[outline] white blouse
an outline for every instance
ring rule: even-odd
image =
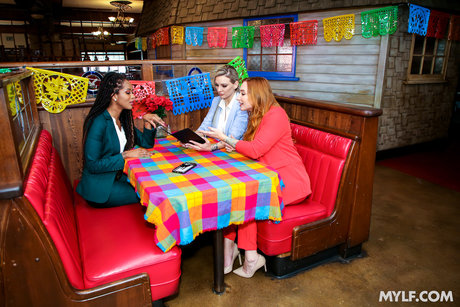
[[[127,140],[125,132],[122,126],[121,125],[121,130],[118,126],[116,122],[116,119],[112,117],[113,122],[116,130],[120,145],[120,153],[122,153],[127,142]]]
[[[233,106],[236,102],[236,100],[237,94],[235,93],[232,98],[230,102],[226,107],[225,103],[225,99],[221,99],[218,106],[221,110],[219,118],[218,123],[217,129],[224,133],[225,129],[228,120],[228,116]]]

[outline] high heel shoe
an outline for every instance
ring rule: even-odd
[[[237,247],[237,244],[234,243],[233,246],[234,247],[233,252],[233,258],[231,263],[229,266],[225,266],[224,269],[224,274],[228,274],[228,273],[232,272],[233,268],[233,265],[236,258],[238,255],[240,265],[242,265],[241,256],[241,255]]]
[[[257,270],[261,268],[263,266],[266,273],[267,271],[266,266],[266,262],[265,258],[261,255],[259,253],[257,261],[256,260],[255,264],[248,268],[250,270],[247,272],[243,270],[244,265],[239,268],[233,271],[233,273],[245,278],[251,278]]]

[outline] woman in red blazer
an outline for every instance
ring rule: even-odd
[[[235,150],[251,158],[259,161],[273,168],[277,171],[285,186],[282,192],[283,200],[286,205],[298,203],[311,194],[310,180],[300,157],[292,141],[289,118],[283,108],[278,104],[266,79],[258,77],[243,80],[240,92],[239,101],[241,110],[249,112],[248,128],[241,141],[210,127],[210,131],[199,131],[204,134],[224,141],[227,145],[227,150]],[[238,246],[234,242],[236,235],[236,226],[225,228],[224,233],[225,238],[224,243],[224,273],[232,272],[233,263],[239,253],[238,247],[245,251],[245,261],[243,266],[233,272],[242,277],[250,278],[260,268],[265,265],[265,258],[257,253],[257,223],[253,221],[248,223],[238,226]]]

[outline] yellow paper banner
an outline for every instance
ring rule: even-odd
[[[23,101],[22,92],[21,86],[19,81],[17,81],[7,85],[7,93],[9,98],[10,108],[13,117],[14,116],[15,116],[21,107],[20,105],[23,105]]]
[[[184,27],[182,26],[172,26],[171,28],[172,44],[178,44],[182,45],[184,42]]]
[[[33,79],[37,103],[42,103],[42,105],[49,113],[59,113],[63,111],[67,105],[80,103],[85,101],[87,93],[89,79],[87,78],[46,70],[35,68],[26,68],[34,72],[34,77]]]
[[[329,42],[333,37],[335,41],[340,41],[344,36],[346,39],[350,39],[353,37],[355,24],[355,14],[347,14],[349,15],[344,15],[327,18],[323,19],[324,39]]]

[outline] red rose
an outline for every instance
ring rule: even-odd
[[[151,112],[153,112],[157,110],[158,109],[158,105],[154,104],[150,104],[148,107],[148,111]]]

